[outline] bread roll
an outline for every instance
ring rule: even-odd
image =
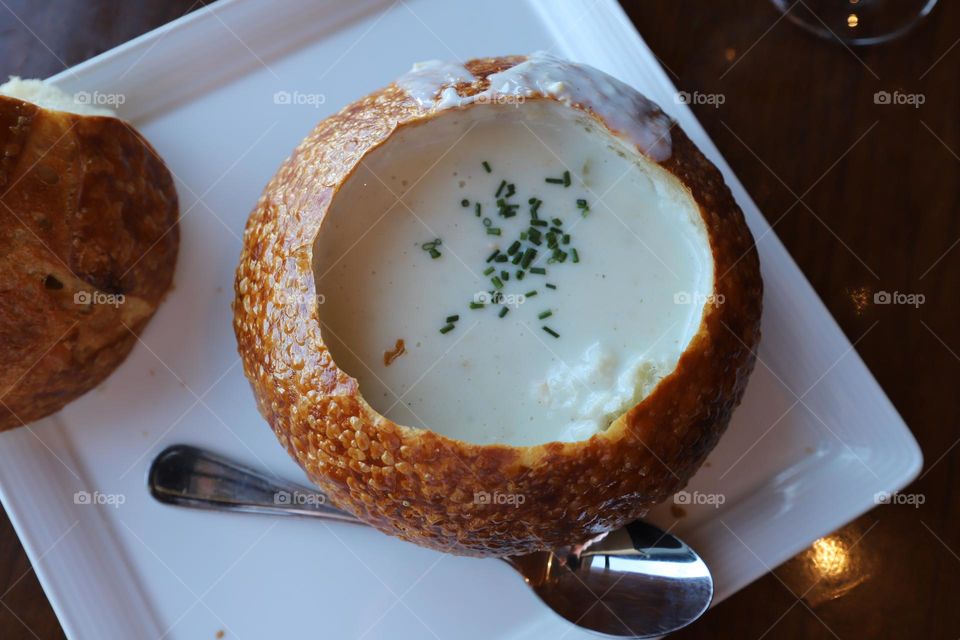
[[[70,97],[40,82],[15,79],[0,88],[0,361],[0,430],[13,428],[49,415],[102,381],[123,361],[171,285],[178,249],[178,200],[172,176],[154,149],[132,126],[102,110],[72,102]],[[51,109],[9,94],[13,93],[55,106]]]

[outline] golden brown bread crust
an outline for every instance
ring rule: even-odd
[[[120,119],[52,111],[18,99],[0,96],[0,363],[0,430],[16,427],[52,413],[102,381],[124,359],[171,284],[179,242],[177,197],[172,177],[154,149],[131,127]]]
[[[588,538],[629,522],[684,486],[719,439],[743,393],[754,362],[760,331],[762,284],[753,239],[719,172],[676,126],[672,128],[673,155],[661,164],[686,184],[701,209],[715,260],[715,292],[724,304],[706,307],[702,325],[673,373],[660,382],[655,391],[604,432],[582,442],[520,447],[469,444],[419,429],[398,425],[375,412],[359,394],[357,382],[336,366],[322,340],[318,306],[307,302],[313,299],[312,247],[335,192],[366,153],[389,137],[396,128],[430,115],[393,83],[321,122],[293,153],[266,188],[248,223],[236,279],[235,326],[240,354],[261,411],[288,452],[335,503],[383,531],[429,547],[467,555],[512,555],[548,548]],[[480,79],[475,85],[457,85],[461,95],[484,89],[487,74],[518,64],[524,57],[471,60],[466,67]],[[478,504],[474,494],[495,492],[524,495],[523,504]]]

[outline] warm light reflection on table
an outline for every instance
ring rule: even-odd
[[[848,527],[834,534],[818,539],[805,551],[784,566],[782,572],[786,583],[797,596],[801,597],[812,607],[843,596],[864,582],[871,576],[870,565],[866,547],[862,547],[859,541],[864,534],[859,527]]]

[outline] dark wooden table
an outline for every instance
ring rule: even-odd
[[[856,347],[919,440],[926,458],[924,473],[906,492],[924,497],[922,506],[886,505],[878,507],[741,591],[676,638],[917,638],[956,639],[960,634],[960,392],[960,214],[960,3],[946,1],[914,32],[893,44],[854,50],[815,39],[783,19],[765,0],[631,0],[623,5],[680,90],[724,96],[722,106],[696,105],[695,112],[851,341],[863,337]],[[198,0],[1,0],[0,5],[0,76],[44,77],[112,47],[203,4]],[[9,523],[4,517],[0,525],[0,631],[2,638],[60,638],[63,634]],[[922,306],[860,304],[856,291],[916,293],[926,297]],[[873,96],[880,91],[923,95],[922,106],[877,104]]]

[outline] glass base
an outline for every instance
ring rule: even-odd
[[[932,11],[938,0],[772,0],[773,4],[784,13],[795,24],[821,37],[854,45],[869,45],[889,41],[905,34]]]

